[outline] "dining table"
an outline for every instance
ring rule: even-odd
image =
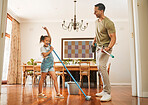
[[[25,85],[26,79],[26,75],[27,73],[25,72],[32,71],[33,73],[34,69],[34,65],[22,65],[20,66],[24,69],[22,69],[23,75],[23,85]],[[98,83],[102,82],[99,80],[101,80],[101,76],[98,74],[98,70],[97,65],[90,65],[90,72],[96,72],[97,82],[96,86],[97,85],[101,85]],[[76,71],[80,71],[80,67],[79,64],[73,64],[69,65],[65,65],[67,69],[71,72]],[[56,67],[55,71],[59,71],[58,67],[59,68],[60,68],[64,65],[56,65],[55,69]],[[40,67],[42,65],[35,65]],[[66,72],[66,69],[65,70]]]

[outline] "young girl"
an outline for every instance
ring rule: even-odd
[[[47,28],[45,27],[43,27],[44,31],[45,29],[48,35],[49,36],[41,36],[40,40],[40,44],[42,42],[45,44],[43,45],[45,46],[41,47],[40,51],[41,49],[41,53],[44,59],[43,60],[41,64],[41,78],[39,84],[39,92],[38,97],[44,98],[48,97],[46,95],[42,93],[42,86],[47,74],[50,74],[53,80],[54,80],[54,84],[56,92],[56,98],[65,98],[59,93],[58,88],[57,78],[53,67],[54,63],[54,59],[52,53],[53,49],[52,45],[50,48],[49,43],[51,44],[51,37],[49,33]]]

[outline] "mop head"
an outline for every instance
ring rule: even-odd
[[[91,98],[91,96],[87,96],[86,95],[85,100],[89,101]]]
[[[113,55],[109,55],[113,58],[115,57]]]

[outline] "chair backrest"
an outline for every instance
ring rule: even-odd
[[[54,69],[59,71],[63,71],[64,74],[64,67],[61,62],[54,62]],[[63,61],[63,63],[64,63],[64,62]]]
[[[41,65],[42,62],[40,61],[37,61],[33,62],[38,64],[36,65]]]
[[[33,65],[28,65],[24,63],[22,64],[26,66],[23,66],[23,71],[24,69],[23,73],[24,71],[26,75],[33,75],[34,67]]]
[[[78,63],[80,64],[80,72],[85,71],[90,72],[90,62],[82,62]]]
[[[43,62],[38,61],[34,62],[38,64],[36,65],[34,65],[34,72],[41,72],[41,63]]]
[[[34,65],[34,72],[41,72],[41,66],[39,65]]]

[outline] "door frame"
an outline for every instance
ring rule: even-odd
[[[5,38],[6,26],[7,12],[7,8],[8,0],[0,0],[0,94],[1,92],[1,86],[2,78],[3,64],[4,50],[5,42]]]

